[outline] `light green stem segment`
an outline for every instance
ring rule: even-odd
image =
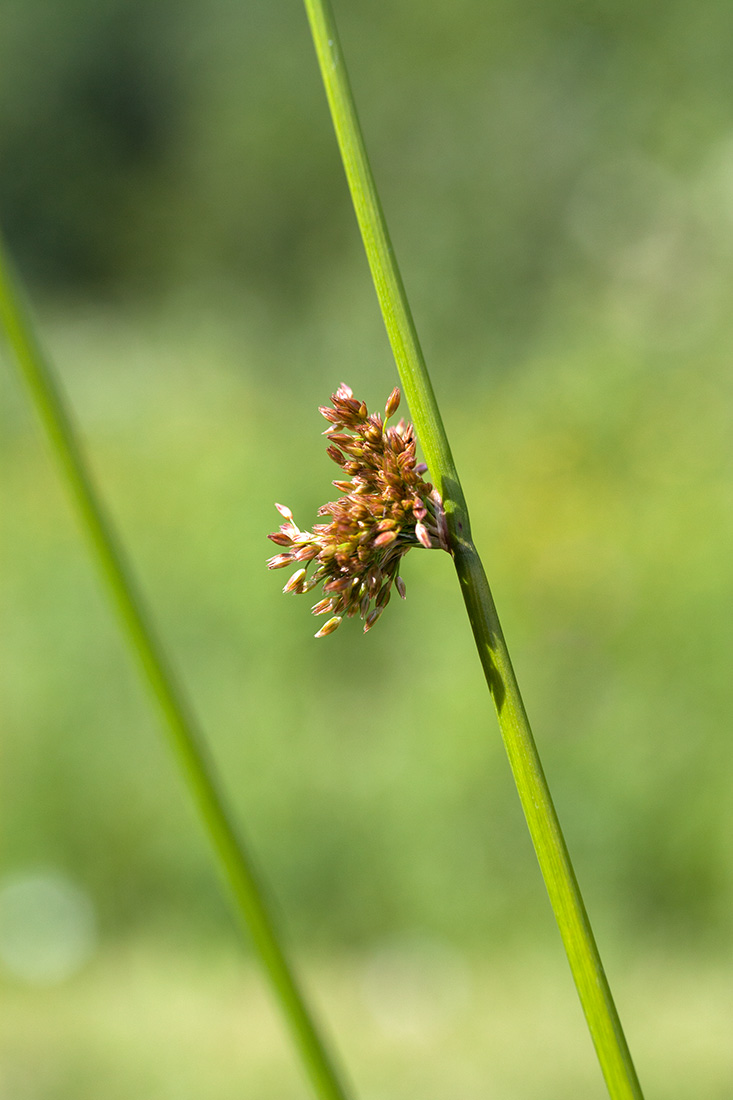
[[[401,378],[433,480],[445,503],[455,564],[482,665],[497,709],[501,732],[542,873],[607,1086],[612,1100],[642,1100],[641,1090],[603,968],[528,721],[486,576],[471,537],[467,508],[418,339],[367,156],[341,48],[329,0],[304,0],[348,183],[386,327]]]
[[[117,610],[130,647],[134,652],[160,705],[173,748],[234,895],[236,906],[267,972],[294,1041],[320,1100],[347,1100],[348,1095],[301,992],[275,926],[254,862],[235,826],[192,710],[168,663],[116,533],[93,484],[76,432],[52,369],[37,340],[29,311],[24,304],[3,245],[0,239],[0,321],[51,445],[52,453],[69,488],[93,552]]]

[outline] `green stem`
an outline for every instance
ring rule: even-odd
[[[170,667],[112,523],[95,488],[70,415],[54,373],[37,340],[31,316],[22,299],[0,239],[0,321],[50,443],[52,453],[79,512],[81,522],[131,648],[160,705],[174,751],[234,895],[236,905],[265,968],[317,1095],[323,1100],[347,1100],[347,1094],[301,992],[275,926],[252,858],[235,826],[192,710]]]
[[[329,0],[304,0],[349,187],[385,324],[405,392],[433,480],[445,503],[455,565],[484,672],[496,706],[501,732],[542,873],[610,1096],[615,1100],[641,1100],[642,1093],[597,948],[523,704],[486,576],[471,537],[468,511],[423,356],[370,167]]]

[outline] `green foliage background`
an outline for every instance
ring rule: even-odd
[[[82,427],[94,466],[300,952],[354,955],[413,932],[456,945],[482,966],[530,943],[553,956],[559,949],[447,556],[412,553],[405,564],[408,597],[365,639],[352,624],[318,643],[306,601],[280,595],[281,577],[263,569],[278,498],[308,527],[335,474],[322,446],[317,408],[342,379],[378,407],[396,380],[347,195],[301,7],[293,0],[59,3],[7,0],[0,9],[0,212]],[[683,966],[729,956],[733,884],[731,631],[733,172],[733,8],[719,0],[648,4],[554,1],[365,4],[345,0],[336,7],[374,169],[522,687],[597,933],[621,972],[648,955]],[[98,912],[103,959],[135,943],[181,942],[193,954],[229,949],[233,930],[207,849],[123,647],[20,388],[7,368],[0,375],[0,601],[0,702],[3,733],[3,862],[9,872],[41,864],[61,868],[88,892]],[[29,1087],[28,1097],[85,1095],[75,1076]],[[286,1086],[261,1078],[250,1096],[289,1095]],[[731,1066],[722,1075],[704,1094],[730,1096]],[[666,1064],[674,1096],[685,1073]]]

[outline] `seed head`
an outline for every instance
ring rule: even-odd
[[[299,530],[288,507],[275,505],[285,521],[269,538],[282,550],[266,563],[271,570],[294,564],[301,566],[285,585],[284,592],[308,592],[322,581],[324,597],[312,607],[313,614],[332,616],[314,636],[323,637],[337,629],[344,617],[360,616],[367,632],[385,609],[394,582],[401,597],[405,597],[405,585],[398,573],[401,558],[414,546],[449,550],[444,511],[439,494],[422,476],[428,470],[424,463],[416,464],[416,440],[413,426],[402,420],[388,428],[385,423],[399,407],[400,391],[396,387],[386,401],[384,422],[379,414],[370,414],[365,404],[354,397],[350,388],[342,384],[332,398],[332,404],[319,410],[330,425],[324,433],[329,441],[327,453],[337,465],[342,479],[332,482],[342,495],[319,508],[318,516],[329,517],[327,522],[314,524],[312,532]],[[315,565],[309,577],[307,572],[311,562]]]

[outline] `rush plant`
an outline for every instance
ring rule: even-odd
[[[609,1092],[615,1100],[639,1100],[641,1089],[611,993],[534,740],[484,569],[472,538],[467,506],[430,380],[366,152],[341,45],[329,0],[305,0],[312,35],[350,192],[391,346],[431,475],[444,507],[448,540],[485,677],[496,708],[500,728],[539,864]]]
[[[610,1096],[615,1100],[639,1100],[642,1095],[541,765],[486,577],[471,535],[467,506],[426,368],[365,150],[329,0],[304,0],[357,218],[399,373],[433,485],[426,482],[416,456],[415,430],[403,421],[387,429],[386,420],[395,413],[400,395],[396,389],[387,401],[384,420],[375,416],[343,385],[323,412],[329,422],[329,453],[347,476],[336,483],[341,496],[320,510],[329,521],[302,532],[285,506],[279,509],[284,522],[271,537],[281,551],[270,562],[271,567],[297,566],[284,589],[303,593],[322,582],[324,595],[313,611],[331,616],[317,635],[331,634],[345,617],[360,615],[369,630],[387,603],[393,586],[405,595],[398,571],[401,558],[412,547],[438,547],[451,554],[525,816]],[[349,1093],[302,993],[265,898],[248,848],[234,823],[187,696],[173,673],[118,537],[92,479],[72,417],[0,242],[0,321],[43,426],[129,644],[159,703],[172,747],[232,891],[235,905],[262,961],[316,1094],[323,1100],[346,1100]]]

